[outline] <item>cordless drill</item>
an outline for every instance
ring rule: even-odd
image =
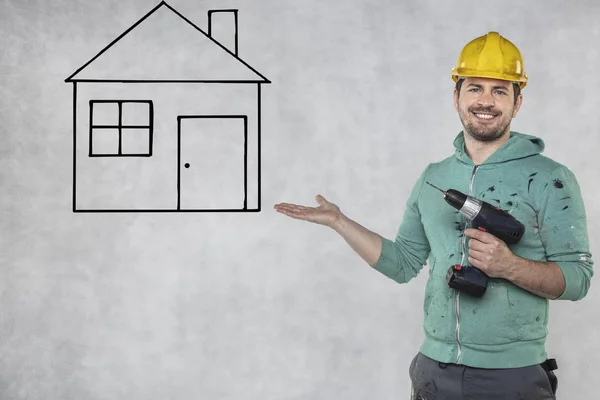
[[[505,211],[486,202],[465,194],[453,189],[443,190],[427,182],[431,186],[442,192],[447,203],[454,207],[471,222],[472,227],[489,233],[503,241],[508,245],[519,243],[525,231],[525,226],[510,214]],[[446,278],[449,286],[477,297],[482,297],[487,288],[488,276],[479,269],[473,266],[462,266],[456,263],[448,271]]]

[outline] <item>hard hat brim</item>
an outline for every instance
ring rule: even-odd
[[[523,76],[517,76],[500,73],[492,71],[477,71],[465,69],[459,69],[453,68],[451,76],[454,82],[458,82],[460,78],[474,77],[495,79],[507,81],[517,83],[522,90],[527,84],[528,78],[527,74],[523,74]]]

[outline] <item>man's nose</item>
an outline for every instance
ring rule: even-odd
[[[494,100],[491,94],[486,92],[485,92],[478,98],[477,103],[483,106],[493,106],[494,104]]]

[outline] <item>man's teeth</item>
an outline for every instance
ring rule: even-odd
[[[490,119],[494,117],[494,115],[486,114],[480,114],[476,113],[475,115],[479,118],[486,119]]]

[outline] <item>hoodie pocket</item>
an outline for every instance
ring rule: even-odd
[[[511,317],[514,321],[521,338],[525,340],[533,340],[541,338],[546,335],[546,327],[548,320],[548,300],[514,286],[508,286],[507,291],[508,308]]]
[[[523,329],[520,323],[521,319],[510,307],[508,283],[502,280],[490,279],[486,293],[480,298],[476,298],[466,295],[460,294],[460,337],[462,342],[481,345],[491,345],[504,344],[524,339]]]

